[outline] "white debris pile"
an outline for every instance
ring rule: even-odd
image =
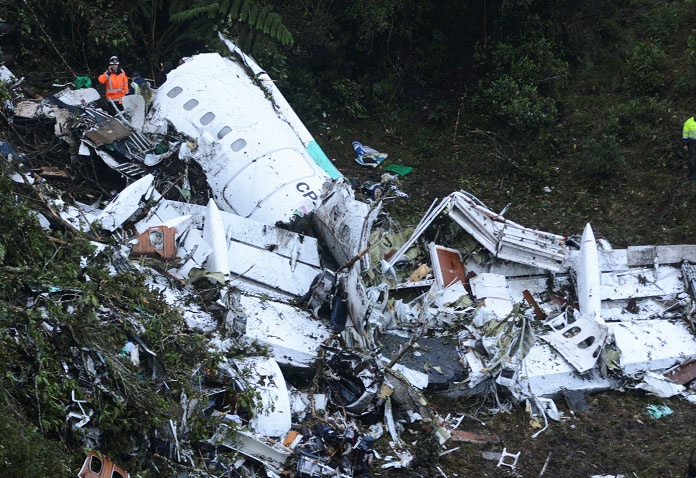
[[[212,52],[193,56],[169,74],[148,110],[137,100],[124,118],[113,118],[95,105],[94,90],[68,90],[42,101],[16,99],[12,111],[15,119],[55,118],[57,135],[79,151],[79,162],[101,161],[124,179],[127,186],[94,204],[67,203],[59,194],[46,200],[62,224],[91,235],[96,243],[117,242],[113,269],[132,267],[148,275],[148,285],[183,315],[186,330],[206,335],[210,350],[227,357],[241,349],[257,353],[221,362],[218,371],[193,373],[207,402],[182,396],[182,413],[155,437],[161,454],[174,461],[195,464],[195,455],[186,439],[193,413],[205,413],[219,418],[218,426],[207,442],[206,457],[223,466],[217,453],[224,448],[251,461],[235,468],[263,466],[268,474],[280,474],[291,458],[301,476],[363,476],[376,458],[374,441],[387,434],[395,456],[385,457],[381,468],[407,467],[413,455],[400,436],[413,425],[432,419],[442,445],[456,431],[432,410],[423,391],[455,397],[491,391],[515,403],[525,403],[542,432],[561,415],[553,400],[562,394],[606,390],[627,382],[662,397],[682,395],[693,401],[689,385],[696,377],[696,339],[691,331],[696,280],[696,246],[650,246],[616,250],[596,239],[589,223],[580,237],[567,237],[523,227],[492,211],[472,195],[460,190],[433,204],[416,227],[404,232],[381,210],[385,195],[363,203],[328,159],[263,70],[224,38],[232,53],[231,59]],[[7,143],[0,151],[17,182],[48,182],[17,166],[18,152]],[[74,428],[83,428],[92,419],[84,401],[75,400],[68,417]],[[131,342],[130,359],[147,358],[155,370],[157,362],[144,343]],[[519,455],[502,451],[498,464],[514,468]]]

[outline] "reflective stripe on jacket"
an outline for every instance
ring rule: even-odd
[[[107,99],[114,100],[121,102],[121,98],[127,94],[129,85],[127,76],[124,70],[119,70],[119,72],[108,75],[106,73],[102,73],[98,78],[99,83],[106,85],[106,91],[105,95]]]
[[[692,117],[688,119],[684,124],[682,137],[685,142],[688,140],[696,140],[696,118]]]

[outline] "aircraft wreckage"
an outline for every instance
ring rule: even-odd
[[[166,271],[149,270],[150,284],[182,312],[190,329],[214,331],[218,323],[210,311],[189,300],[191,280],[203,276],[222,285],[216,306],[223,311],[224,330],[210,345],[222,351],[238,340],[266,344],[271,354],[227,364],[225,373],[236,378],[241,367],[253,371],[245,386],[257,386],[265,406],[242,427],[234,416],[229,423],[239,429],[235,439],[218,437],[217,443],[263,464],[269,476],[280,472],[291,453],[301,456],[296,468],[302,476],[367,476],[373,441],[387,430],[396,451],[403,426],[425,419],[437,420],[440,443],[444,443],[458,426],[436,415],[422,394],[423,389],[456,397],[493,392],[511,401],[529,403],[533,414],[543,420],[560,416],[553,399],[628,386],[643,389],[663,397],[677,395],[696,401],[688,386],[695,377],[696,339],[693,334],[696,246],[647,246],[613,249],[605,240],[597,241],[588,223],[581,235],[563,236],[526,228],[487,208],[471,194],[460,190],[433,204],[416,227],[398,231],[382,209],[383,200],[357,200],[350,184],[329,160],[263,69],[224,37],[231,56],[206,53],[187,58],[148,99],[137,95],[124,98],[125,112],[115,118],[93,105],[100,98],[94,89],[66,90],[44,99],[16,98],[5,106],[16,122],[46,117],[55,121],[55,133],[77,152],[79,161],[102,161],[129,181],[126,188],[99,204],[52,202],[64,221],[77,229],[120,240],[122,257],[154,257],[166,264]],[[164,199],[158,171],[174,163],[200,167],[210,191],[205,201]],[[298,425],[309,410],[343,410],[337,425],[299,433]],[[291,385],[293,375],[313,374],[319,356],[323,357],[323,393],[304,394]],[[321,457],[327,446],[350,443],[340,464]],[[384,464],[384,468],[408,465],[409,455],[405,449],[398,459]],[[71,412],[77,427],[90,420],[79,402],[81,412]],[[33,183],[36,177],[7,168],[16,180]],[[14,165],[21,155],[6,144],[4,156]],[[176,445],[168,453],[179,461],[191,460]],[[175,186],[189,199],[188,176]],[[372,424],[368,431],[355,425],[368,415]],[[142,356],[149,357],[146,344],[131,344]],[[172,426],[168,444],[186,430]],[[7,70],[2,79],[13,86],[18,80]],[[386,193],[396,176],[384,175]],[[211,390],[212,401],[222,390]]]

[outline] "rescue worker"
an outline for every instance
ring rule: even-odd
[[[142,94],[141,88],[147,83],[148,83],[146,79],[142,78],[139,73],[140,72],[135,71],[132,75],[132,80],[129,86],[128,95],[137,94]],[[149,87],[149,84],[146,86]]]
[[[696,114],[686,120],[684,124],[682,137],[683,143],[683,149],[688,152],[688,178],[691,180],[696,180]]]
[[[105,72],[98,77],[99,82],[106,85],[105,95],[107,100],[112,100],[118,110],[123,111],[122,98],[128,93],[129,85],[129,81],[125,71],[120,68],[119,60],[117,56],[112,56],[109,61],[109,65]],[[111,106],[111,101],[108,102]]]

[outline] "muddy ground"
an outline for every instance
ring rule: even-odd
[[[574,158],[557,158],[548,162],[551,173],[547,192],[541,182],[501,165],[486,146],[471,145],[471,132],[464,127],[443,126],[439,134],[428,134],[416,125],[423,124],[416,113],[409,121],[393,126],[370,121],[326,125],[314,134],[326,153],[343,173],[361,184],[378,179],[383,171],[357,165],[351,143],[356,140],[390,155],[382,165],[399,164],[413,166],[413,172],[403,178],[401,189],[411,197],[393,201],[387,208],[406,225],[415,224],[431,202],[456,190],[465,189],[483,201],[490,209],[500,211],[509,203],[507,218],[523,225],[563,235],[580,234],[586,222],[590,222],[597,236],[607,238],[616,248],[631,245],[693,243],[696,218],[691,212],[691,205],[696,203],[696,184],[686,181],[686,165],[678,153],[678,139],[666,138],[667,142],[674,143],[675,158],[653,164],[648,171],[632,162],[629,153],[627,170],[610,182],[595,184],[574,180]],[[492,397],[451,399],[434,395],[428,396],[443,416],[468,416],[459,427],[470,432],[495,434],[498,443],[475,444],[447,441],[445,449],[456,449],[441,458],[440,466],[446,477],[523,477],[586,478],[596,475],[620,475],[643,478],[684,477],[695,441],[696,406],[680,398],[662,399],[637,390],[626,389],[621,391],[601,392],[587,397],[587,410],[572,410],[562,397],[555,401],[564,418],[559,422],[550,422],[548,428],[532,439],[538,429],[531,424],[529,415],[521,406],[508,411],[498,411]],[[504,449],[520,454],[515,471],[482,458],[483,451],[500,451]],[[382,470],[374,466],[375,476],[431,477],[444,476],[437,470]],[[674,412],[657,420],[646,409],[650,405],[666,405]],[[381,454],[391,454],[383,438],[379,446]]]

